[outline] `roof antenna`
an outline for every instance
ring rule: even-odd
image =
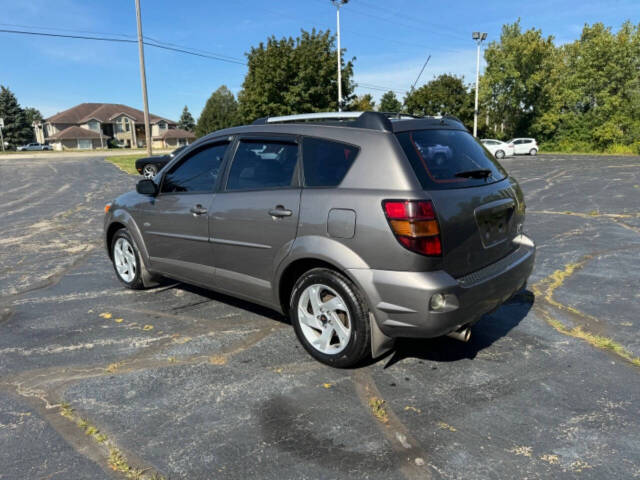
[[[427,65],[431,57],[430,53],[422,68],[416,79],[410,89],[410,93],[414,90],[415,86],[417,83]]]

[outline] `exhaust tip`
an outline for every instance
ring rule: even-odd
[[[459,329],[451,332],[446,335],[447,336],[457,340],[465,343],[469,341],[471,337],[471,329],[468,327],[463,327]]]

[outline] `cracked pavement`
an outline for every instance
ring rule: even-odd
[[[99,158],[0,158],[0,479],[111,479],[160,476],[169,479],[243,479],[249,477],[279,479],[334,479],[640,478],[640,366],[633,361],[640,356],[640,270],[640,158],[570,155],[508,158],[501,162],[522,184],[528,207],[526,229],[539,245],[536,266],[527,289],[473,327],[473,338],[467,345],[448,338],[399,342],[394,353],[356,370],[335,370],[314,362],[300,347],[286,319],[261,307],[195,287],[171,282],[138,293],[121,288],[101,244],[103,204],[134,186],[136,180]],[[127,461],[126,469],[113,461],[115,450]]]

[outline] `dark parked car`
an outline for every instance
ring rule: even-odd
[[[392,118],[377,112],[338,112],[260,119],[253,124],[215,132],[195,142],[168,164],[154,180],[140,180],[135,191],[126,193],[107,206],[104,227],[105,243],[119,281],[131,289],[151,287],[160,275],[209,288],[272,308],[289,316],[301,344],[317,360],[336,367],[352,366],[368,355],[375,357],[392,347],[395,337],[435,337],[447,335],[466,342],[472,325],[524,287],[533,267],[536,245],[523,232],[525,205],[520,187],[489,152],[454,117]]]
[[[186,148],[186,146],[180,146],[172,152],[168,154],[156,156],[147,157],[136,160],[135,165],[136,170],[147,179],[153,179],[162,168],[168,163],[180,152]]]
[[[17,147],[17,151],[35,151],[52,150],[52,147],[50,145],[37,143],[38,142],[35,142],[25,145]]]

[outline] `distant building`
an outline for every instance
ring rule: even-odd
[[[118,146],[126,148],[146,148],[146,141],[144,123],[144,112],[126,105],[105,103],[83,103],[69,109],[51,116],[40,123],[34,124],[36,139],[39,143],[49,143],[55,150],[76,149],[86,149],[107,148],[108,142],[111,138]],[[191,143],[196,138],[193,133],[177,128],[177,123],[165,118],[150,114],[152,144],[153,148],[171,148]]]

